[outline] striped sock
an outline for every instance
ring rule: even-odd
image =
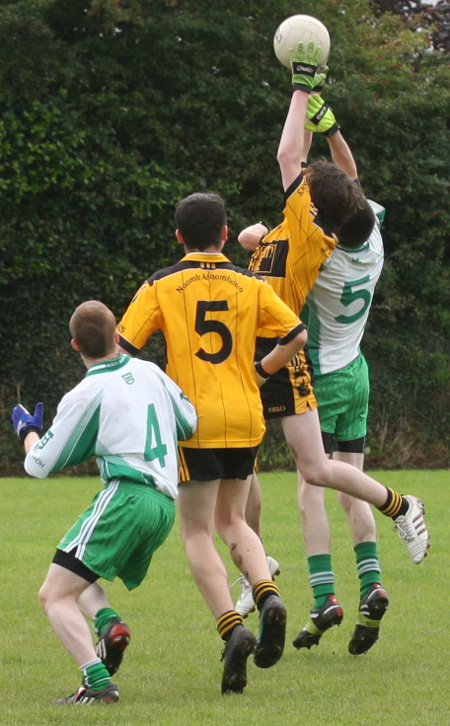
[[[401,495],[394,490],[386,486],[387,496],[385,503],[380,507],[378,507],[379,511],[383,514],[394,519],[400,515],[404,515],[408,509],[408,503],[403,499]]]
[[[354,547],[356,557],[357,573],[360,580],[360,600],[366,595],[372,584],[376,583],[381,584],[380,574],[381,572],[378,559],[376,542],[363,542]]]
[[[236,626],[243,624],[243,619],[241,615],[235,610],[230,610],[221,615],[217,620],[216,626],[219,634],[222,639],[227,642],[232,632]]]
[[[97,691],[103,690],[112,680],[110,675],[106,667],[102,662],[100,658],[96,658],[86,663],[82,666],[79,667],[83,677],[83,685],[90,690]]]
[[[308,557],[309,575],[309,579],[310,585],[313,591],[314,600],[314,608],[318,608],[323,607],[328,597],[335,594],[334,584],[335,580],[334,574],[331,568],[331,554],[322,554]]]
[[[256,605],[259,611],[260,611],[265,602],[270,595],[279,595],[279,589],[272,580],[261,580],[256,583],[253,589],[253,597]]]

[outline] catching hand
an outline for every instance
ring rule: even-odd
[[[42,430],[43,422],[43,416],[44,404],[41,402],[36,404],[35,410],[32,416],[27,409],[19,403],[13,409],[11,418],[13,423],[14,429],[21,440],[23,442],[27,434],[32,431],[37,433]]]
[[[314,77],[314,84],[311,92],[320,94],[324,87],[327,76],[328,68],[327,66],[319,66],[316,73]]]
[[[324,133],[328,138],[338,131],[340,127],[336,120],[333,112],[330,106],[327,105],[322,97],[318,94],[314,94],[309,96],[306,114],[309,120],[305,124],[305,128],[310,131]]]
[[[290,49],[289,53],[292,70],[292,83],[295,89],[300,89],[309,93],[312,91],[315,84],[315,78],[321,51],[321,47],[316,45],[313,41],[309,41],[305,50],[304,44],[299,42],[296,51]]]

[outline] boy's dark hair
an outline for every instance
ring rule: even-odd
[[[376,219],[372,208],[366,198],[364,201],[363,206],[357,209],[353,215],[340,229],[336,231],[336,235],[340,244],[347,247],[359,247],[367,241],[374,228]]]
[[[221,239],[221,229],[227,224],[227,220],[224,202],[220,196],[211,192],[192,194],[177,203],[175,214],[176,225],[182,236],[187,249],[194,249],[203,250],[211,246],[219,246]]]
[[[77,307],[71,317],[69,324],[69,329],[72,336],[76,342],[81,353],[91,359],[99,359],[111,353],[115,348],[114,332],[116,328],[116,321],[113,313],[108,307],[99,301],[94,300],[90,300],[83,303]]]
[[[338,230],[353,216],[356,211],[364,206],[365,198],[361,188],[341,169],[333,163],[323,160],[314,163],[307,167],[305,174],[310,191],[313,204],[317,207],[322,225],[328,233],[338,234]]]

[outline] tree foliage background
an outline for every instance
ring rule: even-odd
[[[226,4],[200,0],[19,0],[1,1],[0,12],[0,329],[2,374],[0,388],[0,454],[2,475],[22,472],[22,448],[12,431],[9,412],[18,399],[31,409],[38,400],[46,401],[45,425],[49,425],[59,398],[84,375],[82,365],[69,346],[68,319],[76,305],[88,298],[102,299],[120,317],[139,284],[156,269],[178,259],[181,253],[173,234],[173,212],[176,201],[190,192],[209,188],[224,195],[229,213],[230,238],[226,252],[233,260],[246,266],[248,259],[235,240],[242,227],[262,217],[273,225],[280,220],[282,193],[275,153],[290,97],[290,74],[273,57],[273,31],[284,18],[298,12],[298,4],[284,0],[227,0]],[[367,195],[387,207],[385,230],[386,264],[377,292],[362,349],[370,364],[372,386],[367,463],[378,467],[446,467],[449,462],[449,356],[450,322],[448,250],[446,243],[450,221],[448,184],[450,95],[449,44],[449,4],[443,0],[431,8],[413,0],[305,0],[300,11],[322,18],[332,35],[329,80],[323,95],[332,106],[357,160],[360,178]],[[262,468],[286,468],[293,465],[277,426],[270,426],[260,460]],[[159,336],[143,352],[163,365],[165,355]],[[328,153],[321,138],[314,141],[313,156]]]

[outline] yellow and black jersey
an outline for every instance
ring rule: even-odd
[[[302,173],[285,193],[284,219],[282,223],[268,233],[259,244],[250,260],[249,269],[256,272],[267,280],[278,295],[298,316],[301,312],[307,296],[319,274],[322,265],[332,252],[336,244],[336,240],[322,228],[316,207],[312,203],[309,188]]]
[[[155,330],[162,329],[166,340],[168,361],[167,372],[195,405],[198,415],[198,427],[194,436],[181,445],[192,448],[235,448],[256,446],[261,442],[265,429],[259,390],[254,379],[253,368],[256,334],[259,329],[272,337],[295,334],[304,327],[296,315],[281,301],[266,282],[247,270],[236,267],[221,253],[191,252],[176,264],[157,272],[143,284],[130,304],[118,327],[121,347],[134,356]]]

